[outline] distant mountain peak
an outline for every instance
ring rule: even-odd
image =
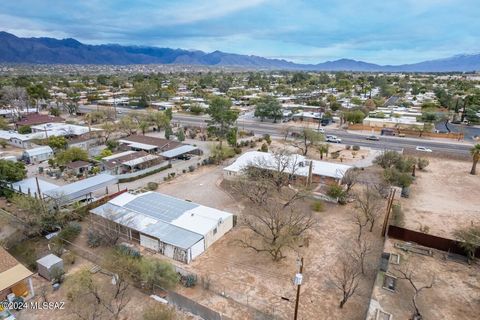
[[[73,38],[68,38],[60,40],[51,38],[22,38],[0,30],[0,63],[64,64],[106,64],[117,65],[140,64],[184,64],[214,66],[234,66],[248,68],[325,71],[392,72],[434,72],[471,71],[480,70],[480,54],[461,54],[448,58],[426,61],[413,64],[395,65],[380,65],[346,58],[315,64],[298,64],[282,59],[271,59],[253,55],[246,55],[227,53],[218,50],[208,53],[198,50],[190,50],[140,46],[124,46],[116,44],[92,45],[86,45]]]

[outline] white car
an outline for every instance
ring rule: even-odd
[[[314,130],[318,131],[317,132],[321,133],[325,133],[325,129],[323,128],[318,128]]]
[[[432,152],[432,150],[428,148],[421,146],[417,146],[416,149],[417,151],[428,152]]]
[[[326,137],[326,141],[328,142],[337,143],[341,143],[342,140],[336,136],[334,135],[327,135]]]

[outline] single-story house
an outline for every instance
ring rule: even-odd
[[[26,150],[23,153],[23,159],[28,163],[39,163],[43,161],[45,161],[53,157],[54,153],[51,147],[47,146],[43,146],[35,148]]]
[[[93,167],[91,163],[89,162],[78,160],[79,161],[74,161],[67,164],[66,167],[67,171],[68,171],[75,175],[82,175],[87,172]]]
[[[312,167],[311,172],[311,181],[315,183],[327,184],[340,183],[345,174],[352,166],[324,161],[314,160],[308,159],[301,155],[295,154],[275,155],[275,154],[256,151],[252,151],[244,153],[240,156],[230,165],[224,168],[224,176],[227,180],[243,173],[244,170],[251,166],[268,170],[278,170],[279,166],[286,169],[282,171],[300,178],[305,178],[309,177],[310,171],[310,163]]]
[[[31,277],[33,273],[20,263],[2,247],[0,247],[0,300],[4,300],[8,297],[16,296],[21,297],[26,301],[34,296],[34,289],[32,283]]]
[[[94,192],[101,189],[107,191],[104,193],[108,193],[108,186],[118,183],[118,178],[114,176],[106,174],[98,174],[98,175],[69,184],[61,186],[45,191],[42,190],[42,193],[51,199],[60,203],[61,205],[81,200],[86,199],[92,198]]]
[[[19,127],[26,126],[30,126],[43,124],[53,122],[62,122],[66,120],[63,118],[51,115],[36,113],[33,113],[29,114],[23,115],[21,119],[15,123],[15,127],[18,129]]]
[[[93,225],[100,228],[108,223],[114,223],[117,231],[122,239],[138,243],[142,246],[171,258],[185,263],[189,263],[198,256],[233,227],[233,215],[227,212],[208,207],[155,192],[148,192],[135,195],[128,193],[123,193],[105,204],[90,211]]]
[[[107,173],[115,175],[119,175],[145,169],[155,165],[159,164],[164,161],[163,157],[145,152],[146,151],[134,151],[130,150],[130,151],[121,152],[113,155],[102,158],[102,169]]]
[[[186,153],[198,155],[202,154],[202,151],[197,147],[191,145],[185,144],[175,141],[159,138],[147,136],[139,135],[133,135],[128,137],[120,139],[119,141],[123,146],[135,151],[144,151],[150,153],[159,154],[167,158],[174,158]],[[166,153],[167,151],[171,151],[170,153]],[[167,156],[164,155],[165,152]]]

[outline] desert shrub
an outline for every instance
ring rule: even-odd
[[[242,149],[240,147],[236,147],[234,148],[235,154],[241,154],[242,153]]]
[[[324,211],[324,205],[323,201],[317,200],[316,201],[312,203],[311,208],[312,210],[316,212],[320,212]]]
[[[142,319],[145,320],[172,320],[176,319],[175,313],[173,309],[165,305],[159,303],[155,303],[155,304],[145,309],[143,313]]]
[[[404,226],[404,214],[400,204],[398,203],[392,205],[392,215],[393,225],[401,227]]]
[[[76,221],[72,221],[68,223],[68,225],[61,230],[58,235],[61,238],[65,240],[70,241],[74,240],[80,233],[82,228],[80,224]]]
[[[52,241],[50,244],[50,251],[57,256],[60,257],[62,256],[65,250],[64,244],[60,241]]]
[[[37,266],[36,262],[37,258],[33,243],[27,241],[23,241],[25,242],[20,242],[11,247],[9,251],[11,254],[31,270],[36,270]]]
[[[346,145],[345,148],[346,150],[350,150],[351,149],[351,145]]]
[[[182,172],[184,174],[188,171],[185,169],[183,169]]]
[[[58,267],[53,267],[51,271],[50,272],[50,276],[52,283],[61,283],[63,282],[65,273],[63,269]]]
[[[255,148],[256,146],[256,142],[252,140],[250,142],[250,148]]]
[[[264,134],[263,136],[263,140],[265,140],[268,145],[270,145],[272,141],[270,135],[268,134]]]
[[[189,172],[193,172],[195,170],[195,166],[191,165],[188,167]]]
[[[139,251],[133,248],[129,247],[125,245],[120,244],[115,246],[115,250],[120,254],[134,258],[141,258],[141,255]]]
[[[390,168],[394,166],[400,161],[402,160],[402,155],[395,151],[385,151],[374,159],[373,163],[380,165],[381,167],[385,169]]]
[[[68,251],[64,253],[62,258],[66,265],[67,264],[74,264],[76,259],[75,255],[70,251]]]
[[[331,153],[331,158],[334,159],[338,159],[340,155],[340,151],[336,151]]]
[[[417,165],[418,169],[423,170],[429,165],[429,160],[424,158],[418,158],[417,161]]]
[[[89,229],[87,233],[87,244],[90,248],[94,248],[99,247],[102,243],[102,239],[101,235],[97,231],[93,229]]]
[[[357,151],[361,150],[360,149],[360,146],[356,145],[353,145],[352,148],[352,150]]]
[[[181,276],[180,282],[181,282],[183,286],[188,288],[193,287],[197,284],[197,278],[195,275],[191,274],[190,274],[186,276]]]
[[[260,150],[262,152],[268,152],[268,147],[267,143],[263,143]]]
[[[329,186],[327,191],[327,195],[332,198],[339,198],[343,197],[344,193],[345,193],[344,189],[340,186],[336,184],[333,184]]]
[[[413,177],[408,173],[402,172],[394,168],[384,169],[384,179],[391,184],[404,188],[410,186],[413,181]]]
[[[148,182],[147,184],[147,188],[152,191],[156,190],[158,187],[158,183],[154,182]]]

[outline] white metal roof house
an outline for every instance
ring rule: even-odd
[[[233,214],[155,192],[148,192],[136,195],[124,193],[101,206],[91,210],[92,218],[98,221],[96,225],[102,221],[99,217],[114,222],[123,227],[121,236],[125,239],[138,242],[142,246],[176,260],[186,263],[190,262],[203,252],[213,243],[220,238],[233,227]]]
[[[29,163],[38,163],[49,159],[53,157],[54,153],[51,147],[47,146],[43,146],[35,148],[26,150],[23,153],[23,159],[27,161]]]
[[[77,181],[66,185],[60,186],[56,188],[51,189],[41,192],[48,197],[63,204],[69,203],[90,197],[92,196],[93,192],[102,189],[108,189],[108,186],[118,183],[118,178],[114,176],[106,174],[99,174],[92,177],[82,180]]]
[[[273,155],[275,154],[256,151],[251,151],[243,154],[236,159],[234,163],[224,168],[224,176],[227,178],[240,174],[250,166],[254,166],[258,168],[262,168],[268,170],[278,170],[278,165],[287,167],[284,172],[302,177],[308,177],[310,163],[312,163],[312,177],[327,178],[340,182],[348,169],[352,168],[352,166],[336,163],[308,159],[301,155],[296,154],[282,155]]]

